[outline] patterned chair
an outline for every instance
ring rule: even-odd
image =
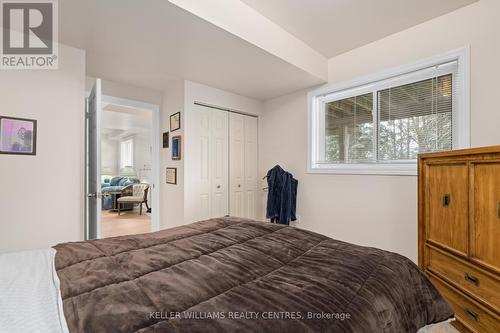
[[[121,209],[122,204],[140,204],[140,215],[142,215],[142,208],[143,202],[148,210],[149,208],[147,201],[149,186],[150,184],[140,183],[138,184],[132,184],[123,189],[122,192],[123,193],[121,197],[117,199],[118,211],[118,215],[120,215]]]
[[[116,200],[116,194],[113,194],[121,191],[131,184],[136,184],[141,183],[139,179],[132,177],[117,176],[107,180],[110,182],[105,182],[101,184],[101,191],[103,195],[102,204],[102,210],[113,210],[117,209]],[[124,206],[128,209],[132,208],[132,204]]]

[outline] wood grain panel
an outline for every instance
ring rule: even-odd
[[[500,332],[500,318],[489,310],[446,283],[434,275],[430,275],[430,280],[447,300],[450,304],[455,312],[455,316],[459,322],[469,330],[473,332],[482,333],[496,333]]]
[[[447,254],[443,251],[436,249],[428,248],[429,259],[427,265],[427,269],[452,283],[457,287],[470,294],[485,304],[500,311],[500,280],[498,276],[484,272],[473,265],[459,259],[455,259],[454,256]]]
[[[418,163],[419,177],[418,182],[419,220],[419,265],[452,306],[456,313],[457,321],[453,324],[461,333],[500,333],[500,146],[421,154]],[[444,203],[443,198],[446,193],[450,196]]]
[[[473,209],[474,215],[472,235],[471,254],[473,258],[489,266],[498,272],[500,271],[500,163],[482,163],[474,165],[474,192]]]
[[[427,177],[427,207],[428,215],[426,227],[427,231],[427,238],[433,242],[455,250],[465,255],[468,255],[468,168],[467,164],[447,164],[443,165],[429,165]],[[449,199],[444,199],[446,195]]]

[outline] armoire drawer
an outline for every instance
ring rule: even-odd
[[[429,273],[429,278],[433,284],[441,293],[450,304],[455,312],[455,316],[459,322],[475,333],[496,333],[500,332],[500,317],[491,312],[481,305],[433,275]]]
[[[455,258],[451,255],[445,254],[439,251],[429,247],[428,250],[428,262],[425,264],[428,270],[447,279],[490,306],[494,309],[500,309],[500,281],[494,277],[467,263]]]

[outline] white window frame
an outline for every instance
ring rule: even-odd
[[[395,175],[417,175],[417,160],[379,161],[360,163],[317,163],[324,154],[324,138],[325,124],[324,105],[330,101],[353,97],[369,93],[374,93],[388,87],[392,87],[418,81],[429,78],[429,72],[435,70],[430,68],[454,61],[458,62],[458,74],[456,78],[458,90],[453,101],[453,122],[452,126],[453,136],[453,149],[470,148],[470,74],[469,47],[464,47],[408,65],[398,67],[375,74],[336,84],[323,86],[308,93],[307,99],[308,105],[308,138],[307,173],[356,174]],[[373,115],[375,131],[378,124],[378,119]],[[447,74],[446,69],[437,75]],[[429,69],[428,73],[425,69]]]
[[[121,141],[120,142],[120,169],[125,167],[127,166],[134,167],[134,139],[132,136]],[[122,147],[124,144],[128,144],[130,141],[131,151],[131,157],[130,155],[131,163],[129,164],[124,164],[123,161],[122,150],[123,152]]]

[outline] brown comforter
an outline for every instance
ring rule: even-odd
[[[56,269],[60,278],[64,310],[70,332],[275,332],[398,332],[415,332],[424,325],[445,320],[453,315],[451,308],[411,261],[399,255],[373,248],[362,247],[339,241],[311,232],[291,227],[233,218],[221,218],[196,223],[154,233],[56,245]]]

